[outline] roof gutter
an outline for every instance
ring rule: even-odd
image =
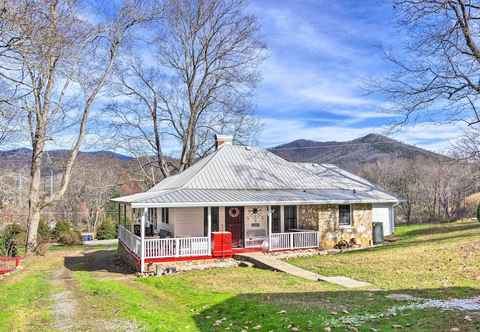
[[[400,204],[397,200],[330,200],[326,201],[264,201],[250,202],[246,201],[242,202],[241,201],[223,202],[187,202],[179,203],[181,202],[169,203],[146,203],[124,202],[131,204],[132,208],[149,208],[172,207],[201,207],[210,206],[214,207],[233,206],[248,206],[271,205],[313,205],[336,204],[363,204],[386,203],[391,203]]]

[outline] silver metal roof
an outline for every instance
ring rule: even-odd
[[[361,203],[400,202],[397,198],[376,187],[366,180],[343,170],[333,165],[289,162],[268,151],[263,149],[232,145],[224,145],[215,152],[201,160],[185,171],[181,173],[163,180],[146,192],[113,199],[119,202],[131,203],[133,207],[204,206],[283,204]]]

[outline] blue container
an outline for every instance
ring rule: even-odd
[[[84,233],[80,236],[82,237],[82,241],[92,241],[93,239],[93,234],[91,233]]]

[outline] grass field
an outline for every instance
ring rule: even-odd
[[[386,297],[393,293],[409,294],[419,297],[441,299],[480,296],[480,223],[453,223],[446,224],[404,226],[396,230],[401,239],[393,244],[372,249],[333,255],[293,259],[289,262],[326,275],[343,275],[370,282],[382,290],[348,290],[325,283],[307,281],[279,273],[251,268],[231,268],[190,272],[165,277],[137,278],[123,273],[115,267],[114,251],[109,248],[97,248],[85,253],[83,248],[58,248],[44,257],[35,257],[27,261],[23,270],[0,281],[0,331],[136,331],[328,331],[480,331],[480,312],[401,307],[406,303]]]
[[[433,296],[445,297],[454,296],[462,297],[477,294],[480,290],[480,223],[464,223],[458,222],[446,224],[399,226],[396,231],[401,240],[393,244],[372,249],[327,256],[290,260],[289,262],[307,269],[327,275],[343,275],[362,280],[368,281],[383,289],[390,290],[407,290],[417,292],[421,291]]]

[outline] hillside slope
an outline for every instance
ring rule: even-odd
[[[269,149],[274,153],[290,161],[294,161],[324,163],[331,163],[350,170],[355,170],[363,164],[389,158],[402,159],[414,159],[420,157],[436,160],[444,160],[449,159],[448,157],[411,145],[377,134],[370,134],[350,141],[340,142],[335,141],[323,142],[301,139]]]
[[[21,169],[30,167],[31,157],[32,150],[25,148],[1,151],[0,152],[0,169],[10,168],[8,169]],[[98,161],[110,160],[114,161],[125,162],[133,159],[131,157],[109,151],[95,151],[91,152],[79,152],[79,160],[88,161],[93,165]],[[65,160],[69,154],[69,150],[53,150],[45,152],[43,160],[43,166],[46,167],[51,164],[57,164]]]

